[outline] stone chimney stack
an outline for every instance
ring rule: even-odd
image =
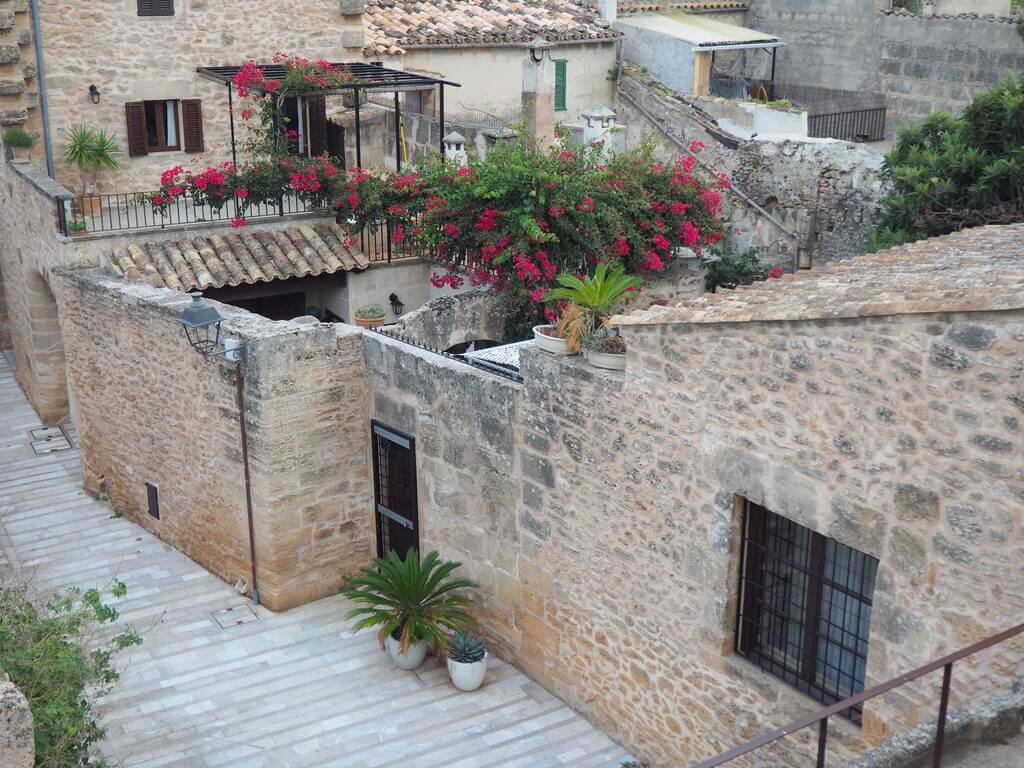
[[[340,0],[340,11],[342,18],[341,41],[342,46],[345,50],[345,60],[350,61],[363,59],[363,50],[365,42],[363,28],[363,16],[366,4],[365,0]]]
[[[530,148],[537,151],[543,151],[555,143],[555,65],[550,55],[551,43],[538,38],[528,44],[528,51],[523,68],[522,107],[529,135]]]
[[[614,23],[617,19],[617,10],[618,0],[597,0],[597,10],[600,18],[610,23]]]

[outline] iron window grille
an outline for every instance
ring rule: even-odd
[[[745,500],[741,557],[740,601],[736,632],[736,651],[767,672],[822,703],[830,705],[863,691],[864,687],[872,599],[879,561],[778,515],[757,504]],[[862,707],[858,705],[841,713],[855,723],[861,723]]]

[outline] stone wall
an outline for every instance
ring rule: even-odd
[[[6,293],[3,287],[3,275],[2,266],[0,266],[0,351],[10,349],[12,345],[12,340],[10,318],[7,306]]]
[[[959,111],[978,92],[992,87],[1009,72],[1024,72],[1024,43],[1010,18],[925,17],[894,13],[878,15],[877,34],[881,50],[879,88],[888,95],[890,124],[897,126],[910,119],[921,118],[936,110]]]
[[[879,0],[834,0],[826,5],[814,0],[751,0],[747,25],[776,35],[789,44],[778,51],[776,78],[781,82],[854,90],[884,92],[889,102],[888,128],[891,132],[908,120],[923,118],[936,109],[958,111],[979,91],[993,86],[1008,71],[1024,70],[1024,48],[1010,16],[986,16],[992,9],[964,2],[961,15],[916,16],[904,11],[881,11]]]
[[[498,295],[487,291],[479,290],[473,292],[435,298],[416,310],[402,317],[390,330],[419,344],[442,351],[467,342],[482,340],[500,341],[504,339],[506,315]]]
[[[1024,342],[1024,313],[1010,312],[965,316],[920,316],[793,323],[624,327],[630,346],[630,366],[621,374],[598,371],[577,359],[559,359],[528,347],[522,354],[522,387],[381,337],[365,337],[374,417],[416,436],[422,545],[462,562],[483,587],[478,614],[497,649],[657,766],[690,764],[818,708],[817,704],[733,654],[741,497],[881,560],[871,622],[867,686],[1006,628],[1024,609],[1024,557],[1017,543],[1024,490],[1019,389]],[[840,720],[832,724],[831,754],[846,759],[935,714],[931,679],[867,705],[862,730]],[[955,678],[954,706],[1006,692],[1024,653],[1019,642],[962,665]],[[758,765],[805,765],[813,734],[805,733],[764,756]]]
[[[33,768],[35,755],[35,744],[32,715],[27,700],[18,688],[11,682],[6,674],[0,672],[0,767],[5,768]]]
[[[70,3],[65,0],[41,0],[40,5],[51,122],[59,179],[79,191],[79,177],[59,162],[63,130],[80,123],[110,130],[123,150],[127,151],[126,101],[202,98],[206,149],[201,156],[171,151],[135,158],[123,157],[123,170],[101,177],[100,190],[109,193],[156,189],[160,170],[179,165],[230,161],[227,88],[199,78],[195,68],[203,66],[241,65],[251,59],[268,61],[277,50],[336,61],[361,61],[363,44],[361,3],[314,0],[291,0],[269,3],[258,0],[241,0],[227,4],[205,0],[176,0],[174,17],[139,17],[135,0],[104,0],[100,2]],[[95,84],[101,92],[100,104],[91,103],[88,86]]]
[[[189,299],[176,291],[124,283],[96,270],[68,270],[56,279],[68,365],[68,378],[76,402],[85,488],[232,584],[251,580],[243,471],[234,367],[219,357],[206,361],[189,346],[175,319]],[[359,331],[351,327],[293,322],[275,323],[226,305],[217,305],[228,318],[224,331],[241,339],[246,347],[241,369],[244,385],[260,597],[276,611],[335,593],[345,575],[366,561],[370,552],[370,487],[365,380]],[[160,501],[160,520],[147,515],[147,482],[158,487]]]

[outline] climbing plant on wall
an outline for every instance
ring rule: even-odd
[[[978,94],[956,117],[947,112],[937,112],[920,122],[908,124],[901,132],[895,147],[886,156],[885,171],[895,185],[895,194],[887,200],[881,224],[868,235],[871,249],[876,250],[988,223],[1005,223],[1024,221],[1024,75],[1008,77],[995,88]]]

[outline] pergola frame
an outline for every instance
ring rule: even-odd
[[[462,87],[459,83],[360,62],[339,62],[331,65],[336,71],[351,76],[351,82],[336,88],[316,90],[304,95],[328,95],[348,92],[353,94],[356,165],[362,167],[361,143],[360,92],[373,93],[394,92],[396,164],[398,171],[402,166],[401,137],[401,115],[399,97],[401,92],[437,89],[440,150],[444,154],[445,118],[445,86]],[[236,139],[233,109],[234,79],[243,66],[215,66],[197,68],[197,73],[204,78],[226,85],[228,92],[229,115],[233,164],[237,165]],[[283,64],[257,64],[268,79],[283,79],[287,71]],[[259,93],[268,93],[260,88],[255,88]]]

